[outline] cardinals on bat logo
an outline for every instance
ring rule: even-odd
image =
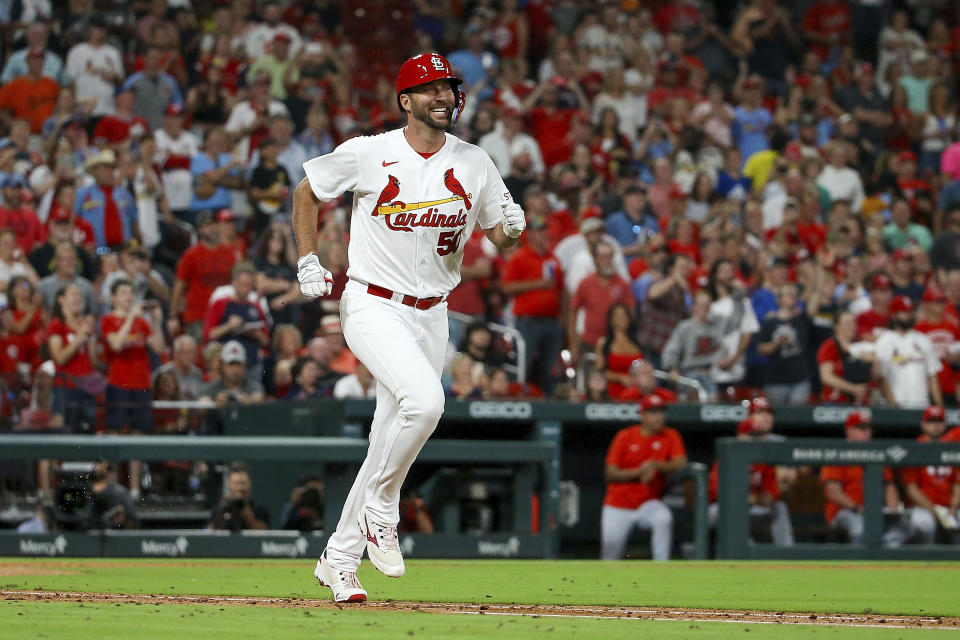
[[[397,199],[400,194],[400,180],[392,175],[388,175],[387,184],[381,192],[371,214],[372,216],[397,214],[410,212],[422,209],[427,209],[448,203],[462,200],[467,211],[472,208],[471,199],[474,194],[468,194],[460,182],[454,175],[454,168],[449,168],[443,174],[445,186],[454,196],[431,201],[407,203]]]

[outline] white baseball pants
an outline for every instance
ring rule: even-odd
[[[841,509],[837,514],[833,522],[834,527],[845,531],[851,543],[858,544],[862,542],[864,530],[863,514],[849,509]],[[900,519],[886,525],[881,539],[884,547],[895,548],[903,545],[913,534],[910,522],[904,519]]]
[[[448,335],[447,307],[445,301],[427,310],[420,310],[368,294],[364,285],[350,279],[341,298],[340,313],[345,340],[352,352],[371,372],[377,381],[377,400],[366,457],[348,495],[336,530],[327,543],[327,559],[336,570],[357,571],[365,548],[366,539],[358,524],[358,514],[365,506],[376,521],[396,525],[399,521],[399,503],[401,487],[412,464],[423,446],[436,427],[444,408],[445,398],[440,378]]]
[[[664,561],[669,560],[672,543],[672,534],[673,516],[671,510],[662,501],[656,499],[646,501],[636,509],[627,509],[604,505],[602,509],[601,524],[601,560],[617,560],[622,558],[631,532],[634,527],[651,530],[652,560]]]
[[[749,514],[751,519],[762,519],[769,524],[773,545],[786,547],[795,545],[794,537],[789,509],[784,501],[779,500],[768,506],[750,505]],[[708,519],[709,527],[713,529],[717,528],[719,509],[718,503],[711,503],[708,507]]]

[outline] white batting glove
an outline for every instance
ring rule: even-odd
[[[519,205],[514,202],[510,202],[502,204],[502,211],[501,220],[504,233],[511,238],[516,239],[522,234],[526,227],[525,213]]]
[[[302,294],[309,299],[327,295],[331,292],[333,283],[332,274],[319,264],[318,257],[312,252],[298,259],[298,267],[297,276]]]

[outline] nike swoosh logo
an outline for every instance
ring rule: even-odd
[[[387,167],[393,164],[395,164],[399,162],[400,161],[391,161],[393,162],[382,161],[382,165],[383,167]]]

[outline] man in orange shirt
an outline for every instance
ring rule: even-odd
[[[28,52],[26,58],[28,73],[14,79],[0,88],[0,108],[11,110],[15,119],[29,120],[31,133],[40,135],[44,121],[52,115],[60,89],[59,85],[53,80],[43,75],[45,50],[34,46]]]
[[[527,243],[513,253],[506,265],[502,281],[503,294],[513,296],[513,309],[519,331],[525,341],[529,378],[548,394],[557,380],[552,370],[559,358],[563,339],[563,332],[560,320],[564,300],[563,275],[559,262],[549,249],[549,240],[546,221],[540,216],[532,216],[527,225]]]
[[[666,403],[658,394],[646,397],[641,405],[641,423],[619,430],[611,444],[606,457],[606,472],[607,490],[602,511],[601,528],[601,559],[614,560],[622,558],[630,534],[634,526],[651,530],[652,558],[663,562],[669,559],[672,542],[673,517],[671,511],[660,499],[666,487],[668,475],[687,466],[687,456],[683,441],[678,432],[664,425]]]
[[[902,475],[906,496],[914,504],[909,513],[909,522],[918,542],[924,544],[932,544],[935,538],[938,520],[946,528],[955,530],[954,524],[957,518],[960,507],[960,471],[957,467],[929,465],[925,467],[909,468],[904,469]],[[918,436],[918,442],[935,443],[940,441],[946,429],[944,408],[933,404],[924,411],[921,424],[922,435]]]
[[[846,533],[851,543],[859,544],[863,537],[863,479],[864,471],[862,466],[848,465],[850,466],[825,466],[821,468],[820,477],[824,487],[824,495],[826,499],[825,516],[827,521],[833,528],[842,530]],[[872,417],[869,411],[857,410],[848,414],[845,422],[846,438],[847,442],[868,442],[872,436]],[[909,536],[910,531],[899,523],[886,531],[883,536],[883,545],[889,547],[900,546]],[[896,508],[899,504],[899,497],[894,481],[893,474],[889,468],[884,468],[885,503],[888,508]]]

